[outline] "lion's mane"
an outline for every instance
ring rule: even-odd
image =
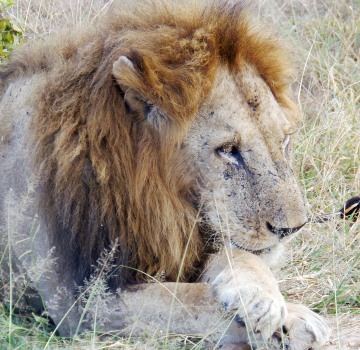
[[[142,279],[145,273],[151,275],[164,270],[169,280],[187,280],[194,272],[194,268],[203,260],[204,244],[197,217],[198,205],[193,190],[192,160],[183,155],[180,145],[185,133],[211,88],[218,67],[223,64],[235,73],[246,62],[250,62],[267,83],[280,104],[292,115],[295,108],[288,96],[288,86],[291,76],[287,50],[265,30],[255,25],[244,6],[230,1],[214,1],[210,6],[198,2],[143,1],[132,6],[109,11],[99,23],[77,31],[64,33],[42,43],[31,43],[16,51],[10,62],[2,68],[0,89],[17,77],[38,76],[32,101],[37,111],[31,124],[30,139],[33,150],[33,163],[40,180],[39,206],[49,225],[51,236],[64,263],[72,264],[79,282],[88,275],[104,249],[117,242],[118,250],[113,263],[128,268],[116,271],[115,286]],[[127,111],[119,82],[140,92],[145,98],[165,111],[168,119],[157,131],[149,122],[134,119]],[[113,63],[124,54],[134,63],[136,71],[129,69],[115,80],[112,73]]]

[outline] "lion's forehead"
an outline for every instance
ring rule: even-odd
[[[258,137],[263,137],[269,140],[276,138],[280,142],[283,137],[289,133],[291,125],[281,107],[273,95],[270,88],[251,66],[247,66],[234,75],[224,68],[219,70],[212,89],[207,99],[204,103],[199,111],[195,120],[194,131],[199,134],[203,133],[208,134],[211,129],[212,137],[221,139],[224,134],[237,133],[247,138]]]

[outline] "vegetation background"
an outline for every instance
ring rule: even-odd
[[[308,203],[309,213],[315,215],[336,212],[351,196],[360,195],[360,73],[359,65],[360,53],[360,0],[257,0],[255,7],[260,17],[266,20],[271,27],[275,27],[292,49],[288,54],[295,58],[299,72],[294,90],[294,94],[300,106],[304,118],[296,148],[296,169]],[[360,349],[359,325],[360,321],[360,219],[355,224],[341,219],[321,224],[309,224],[289,246],[289,252],[284,265],[276,271],[280,286],[286,298],[306,304],[329,319],[334,329],[331,342],[326,348],[331,350]],[[53,335],[51,322],[45,317],[37,315],[27,316],[16,315],[11,306],[0,303],[0,349],[130,349],[203,349],[205,345],[197,345],[197,339],[187,336],[161,335],[139,339],[100,338],[93,333],[78,339],[69,340]],[[96,20],[112,2],[108,0],[18,0],[12,4],[10,0],[0,0],[0,59],[6,59],[13,46],[25,41],[37,40],[61,29],[71,26],[80,26],[83,22]]]

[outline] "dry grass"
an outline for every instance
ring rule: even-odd
[[[277,1],[277,6],[272,7],[281,10],[281,14],[284,31],[297,49],[297,57],[302,70],[296,92],[304,117],[304,121],[296,151],[296,161],[300,176],[300,180],[305,190],[309,205],[309,213],[318,214],[335,212],[352,196],[360,194],[360,120],[359,116],[360,88],[359,51],[359,3],[355,1],[332,2],[312,1],[295,1],[287,2]],[[359,222],[352,225],[347,222],[336,221],[325,224],[311,224],[293,244],[291,269],[286,269],[286,291],[289,296],[294,296],[315,308],[325,310],[329,313],[346,311],[359,312],[360,297],[359,292],[359,254],[358,250],[360,234]]]
[[[304,118],[296,150],[296,167],[309,204],[309,212],[313,214],[331,213],[339,209],[349,197],[360,194],[360,76],[359,62],[360,34],[360,4],[358,0],[337,1],[333,0],[259,0],[259,14],[271,23],[275,22],[280,32],[294,49],[294,55],[298,62],[299,70],[298,82],[294,90],[302,111]],[[346,342],[354,342],[353,350],[360,348],[360,338],[348,338],[350,333],[354,337],[360,316],[360,254],[358,249],[360,241],[360,220],[354,224],[339,220],[322,224],[311,224],[293,241],[286,266],[277,272],[282,290],[288,299],[305,303],[323,314],[332,314],[336,330],[333,337],[334,346],[328,349],[346,349]],[[52,0],[18,0],[11,10],[10,16],[20,24],[29,40],[47,35],[61,27],[80,24],[84,21],[91,20],[104,10],[110,2],[103,0],[56,1]],[[140,340],[113,341],[109,340],[105,343],[94,338],[76,341],[72,344],[56,338],[52,348],[72,348],[161,349],[161,340],[147,340],[146,345]],[[46,326],[41,327],[41,320],[30,320],[31,332],[21,322],[18,343],[12,348],[41,348],[47,336]],[[184,342],[176,338],[170,349],[180,348]],[[0,315],[0,326],[7,322],[6,317]],[[0,347],[5,344],[0,330]]]
[[[331,213],[340,209],[347,199],[360,193],[360,71],[359,67],[360,51],[360,6],[359,1],[286,1],[277,0],[275,4],[271,1],[265,2],[271,8],[267,15],[280,23],[287,38],[296,48],[296,57],[301,68],[297,86],[295,91],[304,117],[304,121],[296,151],[296,162],[302,186],[305,190],[309,205],[309,212],[313,214]],[[310,224],[292,244],[292,250],[289,255],[290,263],[279,274],[281,279],[280,286],[289,299],[300,301],[324,314],[335,314],[331,322],[337,326],[333,336],[334,348],[345,349],[348,343],[353,344],[355,350],[360,347],[360,337],[356,336],[356,331],[360,317],[360,256],[358,247],[360,242],[360,221],[352,225],[347,222],[338,220],[324,224]]]
[[[9,17],[18,23],[21,28],[25,31],[26,35],[30,40],[45,36],[64,28],[78,26],[85,22],[95,20],[114,0],[78,0],[74,1],[70,0],[54,1],[56,0],[16,0],[14,5],[9,11]]]

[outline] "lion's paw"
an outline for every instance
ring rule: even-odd
[[[286,304],[280,292],[276,290],[274,291],[265,290],[258,286],[234,286],[233,283],[226,283],[220,285],[215,291],[218,299],[228,312],[236,315],[234,319],[240,326],[247,328],[250,339],[250,343],[254,342],[265,341],[271,337],[274,332],[284,324],[287,314]]]
[[[318,348],[325,344],[329,340],[330,330],[324,319],[303,305],[287,303],[288,315],[283,327],[283,343],[287,350],[305,350]]]

